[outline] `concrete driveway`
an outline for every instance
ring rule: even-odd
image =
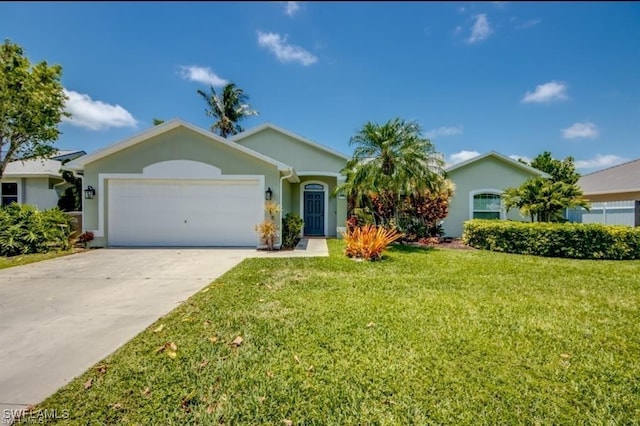
[[[100,249],[23,266],[0,270],[0,423],[6,419],[7,413],[41,401],[119,347],[202,288],[249,256],[255,254],[255,249]],[[60,411],[73,407],[59,407]]]

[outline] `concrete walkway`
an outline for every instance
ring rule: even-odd
[[[294,250],[281,250],[273,251],[259,250],[249,257],[272,257],[276,258],[289,257],[324,257],[329,256],[327,243],[325,238],[302,238]]]
[[[38,403],[115,350],[202,288],[249,256],[255,255],[256,249],[166,249],[101,249],[22,266],[0,270],[0,424],[8,423],[7,417],[30,404]],[[59,411],[74,407],[58,407]]]

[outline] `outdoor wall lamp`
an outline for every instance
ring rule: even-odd
[[[90,185],[84,190],[85,199],[93,199],[96,193],[95,189]]]
[[[272,200],[273,192],[270,187],[265,191],[265,199],[268,200]]]

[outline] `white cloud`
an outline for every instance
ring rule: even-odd
[[[541,23],[543,21],[540,19],[534,19],[523,22],[522,24],[516,25],[516,28],[519,29],[526,29],[531,28]]]
[[[492,32],[489,22],[485,14],[480,14],[475,17],[476,19],[472,27],[471,34],[467,41],[468,43],[472,44],[483,40],[487,38]]]
[[[589,138],[593,139],[597,137],[599,133],[597,127],[594,123],[588,122],[582,123],[575,123],[569,127],[562,130],[563,138],[567,139],[582,138]]]
[[[629,159],[615,155],[611,154],[607,155],[603,155],[597,154],[594,158],[587,160],[578,160],[574,162],[577,169],[582,169],[605,168],[624,163],[630,161]]]
[[[298,2],[294,1],[289,1],[285,2],[285,14],[289,16],[294,16],[296,12],[300,9],[300,6]]]
[[[459,6],[457,9],[457,12],[461,14],[465,12],[466,10],[467,9],[463,6]]]
[[[476,151],[472,151],[462,150],[462,151],[450,155],[450,162],[449,160],[450,165],[455,164],[466,161],[472,158],[476,157],[480,155],[480,153]]]
[[[464,129],[463,126],[452,126],[448,127],[444,126],[437,129],[431,130],[425,133],[425,136],[430,139],[436,138],[440,136],[450,136],[460,134],[462,134]]]
[[[228,81],[217,76],[209,67],[205,67],[193,65],[189,66],[181,66],[181,75],[184,79],[197,82],[211,85],[215,87],[220,87],[226,85]]]
[[[559,101],[568,99],[568,95],[566,94],[567,86],[564,82],[552,81],[537,86],[534,92],[527,91],[521,102],[526,103],[548,103],[557,100]]]
[[[509,155],[509,159],[510,158],[517,161],[520,159],[528,163],[529,164],[531,163],[532,159],[526,156],[516,155]]]
[[[137,122],[131,114],[120,105],[113,105],[92,99],[89,95],[83,94],[70,90],[63,89],[68,99],[65,106],[65,110],[73,115],[70,119],[66,117],[62,119],[72,125],[85,128],[92,130],[101,130],[114,127],[135,127]]]
[[[258,42],[260,46],[265,48],[275,55],[281,62],[297,62],[305,66],[313,64],[317,62],[318,58],[303,48],[287,43],[287,36],[282,37],[279,33],[265,33],[258,31]]]

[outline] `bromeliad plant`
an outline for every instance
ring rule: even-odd
[[[276,224],[275,219],[277,215],[281,210],[280,206],[272,201],[267,201],[265,204],[265,210],[269,217],[270,218],[264,220],[259,224],[255,226],[255,228],[259,236],[262,243],[265,244],[268,250],[274,250],[275,242],[278,235],[278,227]]]
[[[395,228],[391,228],[387,229],[381,226],[377,227],[371,224],[354,227],[342,233],[346,246],[345,253],[348,257],[366,260],[381,260],[383,250],[395,241],[403,237],[403,234],[398,232]]]

